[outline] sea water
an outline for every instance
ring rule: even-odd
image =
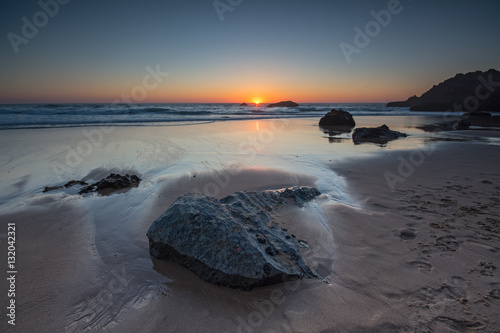
[[[252,104],[245,106],[238,104],[6,104],[0,105],[0,129],[68,127],[104,125],[138,126],[143,125],[181,125],[209,122],[233,120],[322,117],[333,108],[342,109],[349,112],[354,116],[367,116],[418,115],[422,113],[410,112],[408,108],[392,108],[380,103],[369,103],[367,104],[303,104],[298,107],[270,107]]]

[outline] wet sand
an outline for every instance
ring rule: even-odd
[[[470,137],[429,134],[406,127],[405,121],[394,117],[389,127],[413,134],[407,139],[399,140],[382,147],[371,145],[354,146],[348,137],[332,138],[320,131],[313,120],[249,121],[175,127],[114,128],[112,132],[84,132],[79,128],[69,129],[2,131],[2,181],[0,220],[3,234],[7,223],[15,221],[17,229],[17,320],[15,329],[2,319],[2,331],[103,332],[264,332],[461,331],[476,330],[488,332],[497,328],[500,303],[498,204],[500,189],[500,144],[482,131],[480,141]],[[303,210],[291,208],[280,213],[278,219],[309,239],[313,255],[307,259],[330,281],[304,280],[254,289],[248,292],[214,286],[175,264],[150,258],[145,234],[151,223],[179,196],[196,190],[220,198],[235,191],[281,188],[295,185],[317,186],[323,195]],[[61,192],[41,194],[44,186],[55,185],[74,179],[101,179],[111,172],[137,173],[144,181],[128,192],[104,197],[71,195]],[[376,116],[359,121],[368,125],[381,121]],[[60,174],[54,173],[54,161],[66,167]],[[409,170],[401,166],[403,160],[411,161]],[[72,149],[79,154],[66,162]],[[5,251],[5,240],[1,238],[1,254]]]

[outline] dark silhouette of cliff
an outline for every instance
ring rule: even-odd
[[[415,96],[410,97],[406,101],[392,102],[388,103],[386,107],[410,107],[410,111],[452,111],[461,112],[500,111],[500,72],[494,69],[491,69],[485,72],[479,71],[462,74],[461,73],[434,86],[419,97]]]

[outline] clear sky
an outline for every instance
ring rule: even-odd
[[[458,73],[494,68],[500,70],[500,1],[496,0],[400,0],[378,1],[328,0],[219,0],[217,12],[213,0],[98,0],[24,0],[20,1],[2,1],[0,5],[0,103],[113,102],[132,92],[136,102],[272,102],[290,99],[299,102],[384,102],[404,99],[414,94],[420,95],[432,86]],[[351,52],[349,64],[340,44],[355,46],[356,27],[365,32],[368,23],[370,41],[358,37],[356,52]],[[391,17],[381,16],[382,24],[376,22],[370,11],[388,10],[392,9]],[[154,82],[146,67],[170,73]]]

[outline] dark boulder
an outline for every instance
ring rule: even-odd
[[[118,174],[110,174],[108,177],[90,185],[86,182],[82,180],[72,180],[61,186],[48,186],[44,188],[43,193],[58,190],[62,190],[69,194],[86,194],[94,192],[105,195],[116,191],[130,188],[139,185],[141,179],[135,175],[126,174],[124,177]]]
[[[381,126],[376,128],[356,128],[352,135],[353,143],[357,144],[369,142],[371,143],[384,144],[392,140],[399,139],[397,138],[407,137],[407,134],[396,131],[390,130],[385,124]]]
[[[351,132],[352,128],[354,128],[356,124],[352,116],[349,112],[341,110],[332,109],[332,110],[319,120],[319,127],[325,128],[329,130],[334,129],[339,132]]]
[[[469,121],[465,120],[459,120],[455,122],[452,127],[453,127],[454,130],[468,130],[471,125],[471,123]]]
[[[292,101],[283,101],[281,102],[267,105],[267,107],[297,107],[300,105]]]
[[[85,194],[93,192],[98,192],[101,194],[106,194],[123,189],[125,189],[139,185],[141,179],[135,175],[131,175],[127,174],[124,176],[117,174],[110,174],[109,176],[97,182],[87,186],[81,189],[77,194]]]
[[[170,260],[186,267],[202,279],[219,285],[248,290],[256,286],[279,283],[284,281],[304,278],[302,277],[323,279],[307,265],[302,256],[303,251],[310,251],[304,241],[298,240],[285,229],[273,222],[272,214],[281,207],[292,204],[301,206],[318,196],[320,192],[312,187],[295,187],[287,189],[255,192],[238,192],[220,200],[200,194],[186,194],[178,198],[167,211],[154,221],[147,232],[150,253],[154,258]]]

